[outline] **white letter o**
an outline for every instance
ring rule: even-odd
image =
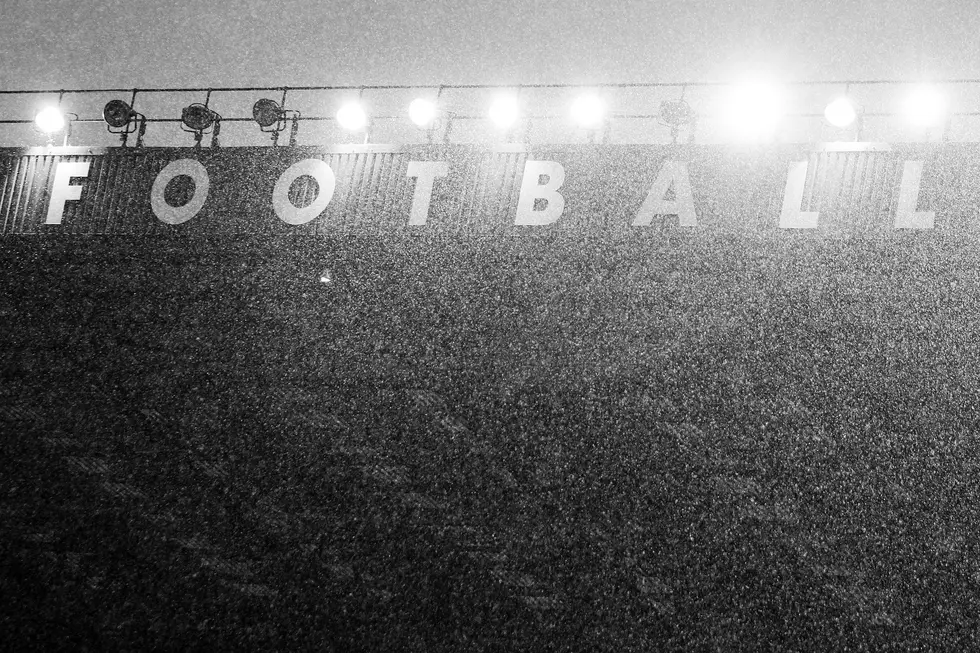
[[[291,165],[280,177],[277,181],[273,192],[273,207],[278,217],[284,222],[291,225],[300,225],[308,222],[319,216],[327,206],[334,194],[336,181],[334,173],[326,162],[316,159],[307,159]],[[319,186],[317,197],[310,205],[300,208],[293,205],[288,196],[289,190],[293,182],[298,178],[305,175],[313,177]]]
[[[157,176],[153,184],[151,192],[151,208],[158,219],[167,224],[178,225],[191,219],[199,212],[205,203],[209,192],[209,177],[206,169],[200,162],[190,159],[182,159],[172,162],[163,168]],[[191,177],[195,184],[194,194],[190,201],[179,207],[173,207],[167,203],[164,196],[165,190],[170,181],[176,177],[184,175]]]

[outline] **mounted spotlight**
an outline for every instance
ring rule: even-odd
[[[269,99],[260,99],[254,103],[252,111],[254,120],[260,127],[264,131],[271,127],[275,127],[275,132],[283,129],[284,125],[280,126],[284,121],[284,111],[276,101]]]
[[[203,134],[213,129],[212,147],[217,147],[221,116],[204,104],[194,103],[182,109],[181,119],[182,129],[195,135],[195,147],[200,149]]]
[[[358,131],[365,128],[368,124],[369,120],[367,114],[362,106],[356,102],[349,102],[341,107],[336,114],[336,118],[341,127],[349,131]]]
[[[351,132],[356,132],[363,131],[364,135],[363,144],[369,143],[371,128],[371,121],[368,114],[360,102],[356,101],[349,101],[342,106],[336,113],[336,119],[341,128]]]
[[[742,143],[759,143],[773,140],[777,135],[779,126],[785,115],[786,98],[784,90],[781,86],[762,78],[750,78],[732,86],[726,104],[727,123],[733,138]]]
[[[36,128],[41,132],[48,135],[58,132],[65,128],[66,122],[65,115],[57,107],[49,106],[41,110],[35,115],[34,122]]]
[[[278,145],[279,133],[285,129],[287,121],[291,113],[292,123],[289,145],[295,147],[300,113],[296,111],[287,110],[274,100],[264,98],[255,102],[253,106],[253,119],[259,126],[261,131],[272,134],[273,146]]]
[[[927,85],[920,85],[911,89],[906,98],[903,112],[907,121],[914,127],[926,128],[938,125],[947,117],[948,101],[946,96],[938,87]]]
[[[421,98],[417,98],[410,103],[408,110],[410,118],[415,125],[421,128],[426,129],[431,128],[435,122],[438,115],[438,110],[436,104],[427,99]]]
[[[196,103],[183,108],[181,118],[182,123],[188,130],[198,132],[205,132],[213,125],[218,117],[216,113],[203,104]]]
[[[856,106],[849,98],[842,96],[829,103],[825,109],[824,116],[828,123],[837,128],[844,128],[850,126],[857,118],[858,114]]]
[[[597,129],[602,126],[605,116],[605,105],[602,99],[595,95],[584,95],[577,98],[571,106],[571,115],[572,119],[576,124],[585,129]]]
[[[53,146],[53,133],[64,131],[64,138],[63,145],[67,146],[71,135],[72,122],[78,119],[77,115],[73,113],[63,113],[57,106],[49,106],[42,109],[35,114],[34,121],[34,129],[47,137],[47,145]]]
[[[124,100],[110,100],[105,106],[103,112],[103,117],[109,132],[121,135],[122,146],[126,147],[129,134],[138,130],[136,146],[142,148],[142,139],[145,133],[146,125],[146,117],[134,110]]]
[[[104,120],[110,128],[122,128],[127,126],[135,115],[133,109],[124,101],[118,100],[112,100],[105,105],[103,112],[103,116]]]
[[[506,130],[510,128],[515,124],[519,117],[520,112],[517,98],[513,96],[505,95],[495,99],[488,111],[488,116],[498,129],[502,130]]]
[[[666,100],[661,103],[658,114],[658,118],[661,124],[670,127],[672,140],[675,144],[682,127],[692,126],[690,137],[692,143],[694,138],[693,127],[696,122],[696,115],[692,108],[686,101],[682,99],[676,99]]]

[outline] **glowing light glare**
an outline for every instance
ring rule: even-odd
[[[434,103],[424,98],[419,98],[412,101],[409,106],[409,116],[413,123],[422,128],[430,126],[436,118],[437,114],[437,110]]]
[[[368,122],[368,117],[361,105],[355,102],[351,102],[341,107],[337,113],[336,117],[340,125],[345,129],[352,131],[356,131],[364,128]]]
[[[835,127],[842,128],[846,127],[852,124],[857,116],[856,110],[854,105],[847,97],[840,97],[827,105],[824,114],[827,121]]]
[[[785,101],[783,91],[776,86],[760,81],[750,81],[734,86],[728,99],[727,112],[728,122],[733,134],[738,140],[749,141],[765,140],[771,137],[785,113]]]
[[[946,115],[947,103],[945,96],[937,88],[928,86],[921,86],[912,90],[906,100],[904,108],[905,117],[913,126],[924,127],[933,126],[941,122]]]
[[[596,128],[601,126],[605,115],[605,105],[601,98],[594,95],[585,95],[576,99],[572,105],[571,110],[571,115],[574,122],[580,126],[586,128]]]
[[[489,112],[489,116],[492,122],[500,129],[506,129],[512,126],[517,120],[519,113],[517,99],[510,96],[503,96],[496,99],[491,106]]]
[[[50,106],[41,110],[35,117],[35,123],[38,129],[45,133],[51,133],[59,131],[65,127],[65,118],[61,111],[56,107]]]

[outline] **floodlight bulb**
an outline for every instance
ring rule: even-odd
[[[852,124],[857,117],[857,113],[854,105],[847,97],[840,97],[831,102],[825,109],[824,115],[827,121],[833,126],[839,128],[844,128]]]
[[[337,113],[336,117],[340,125],[345,129],[352,131],[356,131],[364,128],[368,122],[368,117],[361,105],[355,102],[351,102],[342,106]]]
[[[519,112],[517,98],[510,96],[503,96],[496,99],[491,106],[489,112],[489,116],[492,122],[500,129],[506,129],[512,126],[517,120]]]
[[[946,113],[946,98],[939,89],[931,86],[921,86],[913,89],[905,101],[905,115],[907,119],[913,126],[922,127],[934,126],[942,121]]]
[[[414,124],[421,128],[427,128],[432,124],[437,115],[437,109],[435,103],[423,98],[417,98],[411,102],[408,109],[410,118]]]
[[[602,124],[605,112],[604,102],[598,96],[592,95],[584,95],[576,99],[572,105],[571,112],[572,118],[575,123],[584,128],[593,129],[600,127]]]
[[[39,130],[45,133],[51,133],[59,131],[65,127],[65,117],[57,107],[50,106],[41,110],[35,117],[35,124]]]
[[[758,141],[766,139],[772,135],[785,112],[785,101],[782,91],[777,86],[761,81],[748,81],[734,87],[728,101],[728,120],[738,140]]]

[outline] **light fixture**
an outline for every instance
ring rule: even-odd
[[[488,115],[497,128],[504,130],[512,127],[517,120],[519,115],[519,109],[517,99],[512,96],[498,96],[491,105]]]
[[[186,128],[192,131],[199,132],[203,132],[209,129],[216,121],[217,114],[205,105],[200,103],[195,103],[183,108],[181,116],[181,121]]]
[[[73,113],[65,113],[57,106],[47,106],[37,112],[34,118],[34,129],[47,136],[47,146],[53,146],[53,135],[58,132],[64,132],[63,146],[67,146],[71,137],[73,121],[78,119],[78,115]]]
[[[264,98],[255,102],[252,109],[253,119],[259,126],[262,132],[272,133],[273,146],[278,145],[279,133],[285,129],[287,120],[291,116],[292,128],[291,126],[289,145],[295,147],[300,115],[299,111],[287,110],[274,100]]]
[[[605,116],[605,104],[602,99],[595,95],[584,95],[577,98],[573,103],[571,107],[571,116],[573,121],[578,125],[586,129],[597,129],[602,126]]]
[[[658,118],[660,123],[670,128],[671,132],[672,142],[676,144],[681,128],[686,127],[691,127],[691,132],[688,139],[693,143],[694,137],[694,125],[696,121],[696,115],[691,107],[683,98],[683,91],[680,99],[673,99],[662,101],[658,111]]]
[[[66,120],[64,115],[59,108],[53,106],[49,106],[42,109],[35,115],[34,124],[38,130],[47,135],[60,131],[65,128]]]
[[[103,112],[103,118],[108,127],[116,129],[126,127],[134,116],[135,113],[129,105],[124,101],[116,99],[109,102],[105,105]]]
[[[422,98],[417,98],[410,103],[408,110],[410,118],[414,124],[421,128],[428,128],[432,126],[438,114],[437,106],[432,101]]]
[[[947,97],[935,86],[921,85],[912,89],[906,98],[904,108],[904,116],[910,124],[916,127],[929,127],[934,126],[942,122],[946,115],[947,109]]]
[[[252,110],[253,118],[263,131],[270,127],[275,126],[277,131],[280,130],[279,123],[283,122],[284,112],[278,103],[274,100],[264,98],[255,102]]]
[[[733,136],[739,141],[763,141],[771,139],[785,113],[785,101],[783,91],[775,85],[761,80],[753,79],[734,85],[727,100],[727,119]]]
[[[122,100],[116,99],[108,102],[103,109],[103,118],[109,132],[121,135],[122,147],[126,146],[129,134],[138,130],[136,147],[141,147],[146,127],[146,117],[135,111],[129,104]]]
[[[824,114],[825,118],[830,125],[839,128],[844,128],[849,126],[854,122],[857,117],[857,110],[853,102],[848,97],[839,97],[827,105]]]
[[[664,100],[659,107],[658,116],[661,123],[667,126],[676,127],[681,127],[690,124],[694,119],[694,114],[693,110],[687,102],[681,99]]]
[[[195,135],[195,147],[199,149],[204,133],[213,129],[212,147],[217,147],[220,128],[221,116],[204,104],[194,103],[182,109],[181,117],[182,129]]]
[[[356,102],[349,102],[341,107],[336,114],[336,118],[341,127],[350,131],[358,131],[365,128],[368,123],[368,117],[362,106]]]

